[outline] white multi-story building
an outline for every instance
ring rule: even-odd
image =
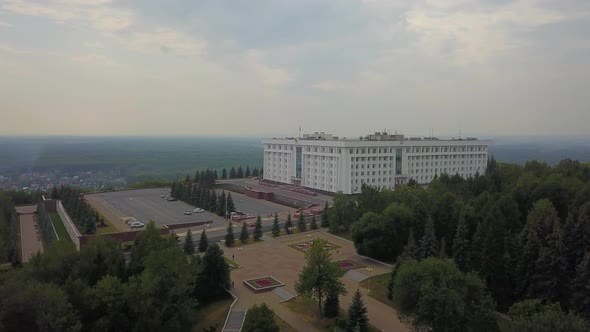
[[[465,138],[441,139],[433,137],[421,138],[406,138],[402,135],[382,133],[377,133],[356,139],[341,138],[324,133],[306,134],[301,138],[281,138],[263,139],[264,149],[264,172],[262,177],[266,180],[290,184],[330,192],[342,192],[346,194],[360,193],[363,183],[379,188],[393,189],[397,184],[404,184],[412,178],[420,184],[427,184],[437,175],[445,173],[451,175],[458,174],[465,178],[485,173],[487,163],[489,141],[484,141],[473,138]]]

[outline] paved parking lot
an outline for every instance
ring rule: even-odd
[[[121,230],[128,230],[127,226],[119,220],[124,217],[133,217],[146,223],[152,220],[158,225],[175,224],[213,220],[212,228],[227,226],[227,221],[213,213],[209,212],[184,215],[184,211],[188,210],[193,211],[195,207],[180,201],[168,201],[160,196],[169,194],[169,190],[165,188],[157,188],[155,189],[143,189],[101,193],[84,195],[87,201],[100,211]],[[276,212],[283,217],[289,212],[294,213],[295,209],[271,202],[248,197],[242,194],[231,192],[232,199],[237,210],[253,215],[260,215],[265,219]]]
[[[159,188],[157,189],[142,189],[103,193],[85,195],[88,201],[93,205],[95,200],[98,201],[120,219],[124,217],[134,217],[139,220],[146,223],[152,220],[158,225],[174,224],[212,220],[218,226],[225,225],[224,219],[209,212],[201,213],[194,213],[190,215],[184,215],[184,211],[188,210],[192,211],[195,207],[180,201],[168,201],[160,196],[169,194],[169,189]]]

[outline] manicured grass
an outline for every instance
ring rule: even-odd
[[[387,298],[387,288],[389,281],[391,277],[391,273],[384,273],[384,274],[373,276],[364,280],[360,284],[360,286],[365,289],[368,289],[370,279],[370,291],[368,295],[385,304],[389,306],[394,307],[392,301]]]
[[[100,223],[97,223],[96,232],[96,234],[102,234],[119,232],[119,231],[108,219],[103,216],[102,216],[105,226],[103,227],[100,226]]]
[[[198,331],[200,332],[207,328],[211,326],[216,326],[216,331],[221,331],[230,308],[231,303],[233,302],[233,298],[228,295],[229,297],[224,299],[213,302],[204,306],[200,307],[196,313],[197,319],[197,324],[194,326],[193,331]]]
[[[328,232],[331,234],[345,239],[351,241],[353,241],[351,233],[349,232],[336,233]]]
[[[279,236],[275,237],[272,235],[272,232],[268,232],[264,234],[267,235],[267,236],[277,238],[288,235],[301,234],[307,233],[313,231],[322,230],[321,229],[318,225],[318,229],[314,230],[311,229],[309,224],[307,230],[303,232],[300,232],[296,225],[295,225],[291,233],[292,234],[287,234],[285,230],[281,227],[280,231]]]
[[[238,240],[237,238],[234,244],[234,247],[238,247],[248,245],[257,243],[264,242],[262,239],[255,241],[252,236],[250,236],[247,241],[246,243],[241,242],[238,237]]]
[[[325,318],[319,317],[317,302],[313,299],[301,296],[299,296],[287,303],[287,307],[292,311],[300,316],[301,319],[312,325],[320,331],[335,331],[339,321],[346,320],[347,316],[346,312],[340,308],[340,315],[336,318]],[[374,332],[380,331],[380,330],[369,324],[369,331]]]
[[[57,212],[48,212],[54,227],[60,240],[63,240],[71,243],[72,241],[64,225],[62,220]]]
[[[277,315],[275,313],[275,321],[279,327],[280,331],[283,332],[297,332],[297,331]]]
[[[225,261],[230,267],[230,269],[237,269],[241,266],[239,264],[232,260],[226,257],[224,257]]]

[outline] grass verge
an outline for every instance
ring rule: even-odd
[[[339,317],[333,318],[329,318],[319,317],[317,303],[316,301],[310,298],[300,296],[286,303],[287,307],[305,321],[321,331],[333,331],[337,330],[338,326],[342,327],[344,323],[342,322],[347,319],[347,315],[345,311],[341,309]],[[376,332],[380,330],[369,324],[369,332]]]
[[[360,286],[365,289],[369,290],[369,284],[370,286],[370,292],[367,294],[371,297],[389,306],[394,308],[393,302],[386,297],[388,292],[387,287],[391,276],[390,272],[382,274],[373,276],[364,280],[360,284]]]
[[[225,261],[230,267],[230,269],[237,269],[241,266],[240,265],[231,259],[224,257]]]
[[[72,243],[72,241],[68,233],[62,220],[57,212],[49,212],[49,215],[54,226],[58,236],[60,240],[63,240],[67,242]]]
[[[96,234],[102,234],[119,232],[118,228],[117,228],[112,224],[110,220],[101,215],[102,219],[103,218],[105,226],[103,227],[99,225],[101,224],[97,224],[96,230]]]
[[[196,314],[198,323],[194,326],[193,331],[203,331],[211,326],[215,326],[217,331],[221,331],[223,327],[225,320],[230,309],[230,306],[233,301],[232,297],[228,295],[228,297],[211,303],[200,307]]]

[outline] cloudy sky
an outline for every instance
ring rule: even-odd
[[[0,135],[30,134],[105,135],[296,135],[300,124],[304,132],[323,131],[351,137],[382,129],[415,135],[427,135],[432,127],[435,135],[547,135],[588,134],[590,119],[590,0],[181,0],[54,0],[22,1],[0,0]]]

